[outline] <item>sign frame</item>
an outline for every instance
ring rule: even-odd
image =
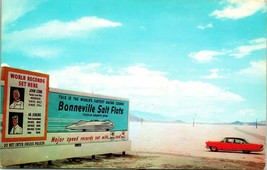
[[[39,73],[25,70],[8,67],[2,67],[2,76],[1,78],[4,82],[4,94],[3,109],[2,130],[2,142],[10,142],[27,141],[31,141],[46,140],[47,138],[47,130],[48,110],[48,102],[49,82],[49,75],[47,74]],[[21,137],[10,137],[10,135],[7,135],[8,125],[7,119],[9,108],[8,109],[9,104],[8,103],[10,99],[10,95],[9,95],[11,87],[10,86],[11,82],[10,84],[9,75],[10,73],[14,73],[19,75],[23,75],[41,78],[42,79],[44,80],[43,85],[44,83],[44,88],[42,94],[45,95],[44,100],[45,101],[41,104],[43,105],[42,107],[44,110],[43,116],[41,116],[41,121],[42,131],[41,135],[33,136],[30,135],[26,136],[25,135]],[[24,81],[25,85],[27,84],[27,81]]]

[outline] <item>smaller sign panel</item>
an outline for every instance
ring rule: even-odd
[[[47,127],[48,97],[49,79],[49,75],[17,69],[8,67],[3,67],[3,74],[1,79],[5,81],[4,96],[3,114],[2,137],[2,142],[25,141],[45,140],[47,136]]]

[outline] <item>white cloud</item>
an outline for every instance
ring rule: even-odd
[[[197,28],[200,29],[204,30],[205,29],[209,28],[213,28],[213,24],[211,23],[210,23],[206,25],[198,25]]]
[[[236,114],[232,114],[231,117],[233,122],[233,120],[238,120],[242,122],[251,122],[256,121],[256,118],[259,122],[260,121],[266,120],[266,109],[262,108],[264,109],[258,109],[256,110],[252,108],[248,108],[244,107],[243,109],[236,110]]]
[[[43,0],[34,1],[26,0],[3,0],[2,7],[3,12],[2,13],[2,18],[3,30],[5,30],[7,25],[8,25],[15,21],[26,14],[27,13],[35,9],[39,4],[43,2]]]
[[[5,67],[4,66],[8,67],[10,66],[6,63],[1,63],[1,67]]]
[[[29,56],[38,57],[43,57],[48,58],[57,56],[62,53],[63,49],[59,46],[50,45],[52,41],[65,39],[72,38],[84,38],[88,36],[91,32],[102,28],[115,27],[121,26],[122,24],[117,22],[113,22],[108,20],[96,17],[83,17],[74,21],[64,22],[56,20],[50,21],[39,26],[38,27],[26,29],[9,33],[5,33],[5,38],[4,49],[8,51],[17,50]]]
[[[259,11],[265,11],[265,4],[264,0],[227,0],[227,5],[224,9],[220,10],[216,10],[214,11],[209,15],[214,16],[217,18],[237,19],[244,18],[252,15]]]
[[[39,26],[40,27],[25,29],[26,30],[16,31],[11,33],[7,35],[7,39],[16,39],[16,37],[21,37],[18,39],[23,39],[23,41],[28,41],[45,40],[50,39],[48,40],[59,39],[63,39],[71,37],[79,37],[83,35],[85,35],[92,31],[103,28],[110,27],[117,27],[123,25],[120,23],[111,21],[93,16],[94,17],[83,17],[78,19],[74,21],[64,22],[57,20],[50,21]]]
[[[261,77],[265,79],[266,77],[266,60],[262,60],[260,61],[256,61],[250,62],[250,67],[243,69],[238,72],[238,74],[247,76],[256,77],[254,76],[258,77]]]
[[[206,76],[203,76],[203,78],[208,79],[216,79],[221,78],[223,77],[219,75],[219,69],[211,69],[210,72],[210,74]]]
[[[250,54],[255,51],[266,49],[266,38],[258,38],[256,39],[251,40],[245,45],[241,46],[234,48],[236,49],[223,50],[219,51],[209,50],[202,50],[197,52],[193,52],[189,53],[189,57],[193,58],[195,60],[200,63],[207,63],[212,61],[216,59],[216,56],[225,55],[233,56],[237,58],[241,58]]]
[[[239,114],[240,117],[253,117],[254,118],[256,114],[256,111],[253,109],[242,109],[244,110],[239,110],[238,114]]]
[[[61,48],[48,46],[46,45],[41,45],[35,44],[37,45],[30,45],[24,44],[17,48],[17,49],[24,53],[27,56],[43,58],[51,58],[59,56],[62,52],[63,50]]]
[[[249,41],[248,45],[241,46],[236,48],[230,55],[231,56],[238,57],[236,58],[241,58],[250,54],[251,52],[264,49],[266,48],[266,38],[260,38],[256,39]]]
[[[193,52],[189,54],[189,58],[190,57],[197,61],[201,63],[207,63],[215,59],[215,55],[216,56],[224,55],[226,53],[224,52],[217,51],[207,50],[203,50],[198,52]]]
[[[225,103],[231,104],[245,101],[242,97],[237,94],[230,92],[208,83],[196,81],[187,81],[187,82],[176,80],[171,80],[166,77],[166,73],[148,69],[147,67],[138,65],[132,66],[114,71],[112,75],[109,74],[109,69],[99,64],[79,64],[80,65],[70,66],[60,70],[55,70],[50,72],[50,86],[65,89],[87,92],[97,94],[101,94],[126,98],[129,98],[131,103],[131,110],[138,110],[148,112],[166,114],[170,116],[174,116],[178,114],[197,113],[209,114],[218,112],[218,110],[222,110]]]

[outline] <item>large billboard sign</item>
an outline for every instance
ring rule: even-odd
[[[3,109],[2,142],[25,141],[45,140],[46,138],[47,107],[48,99],[49,76],[45,74],[38,73],[22,70],[6,67],[4,67],[2,71],[3,71],[2,78],[5,82],[4,87],[4,100]]]

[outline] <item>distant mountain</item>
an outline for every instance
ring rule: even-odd
[[[134,116],[139,117],[137,118],[142,118],[146,120],[168,120],[171,118],[166,117],[166,116],[155,113],[146,112],[138,111],[131,111],[130,113]]]
[[[129,120],[132,121],[140,121],[142,119],[134,115],[130,114],[129,115]]]
[[[169,122],[184,123],[183,121],[179,120],[175,120],[172,118],[168,116],[165,116],[160,114],[147,112],[137,111],[130,111],[130,121],[137,121],[154,122]]]
[[[265,126],[266,125],[266,121],[259,121],[258,123],[257,121],[257,125],[260,126]],[[249,125],[257,126],[256,125],[256,122],[247,122],[248,126]]]
[[[229,124],[236,125],[251,125],[256,126],[256,122],[244,122],[236,121]],[[258,123],[257,121],[257,126],[265,126],[266,125],[266,121],[259,121]]]
[[[175,123],[187,123],[181,120],[175,120]]]
[[[259,121],[258,124],[266,125],[266,121]]]
[[[239,121],[236,121],[229,124],[237,125],[241,125],[245,124]]]

